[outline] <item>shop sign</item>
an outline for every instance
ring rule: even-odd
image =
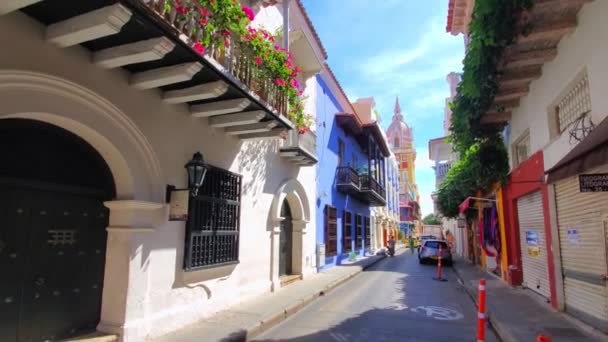
[[[540,254],[540,248],[539,246],[533,247],[529,247],[531,246],[527,247],[528,255],[532,257],[538,257]]]
[[[571,228],[567,230],[567,238],[568,242],[572,245],[578,245],[580,237],[579,238],[578,230],[574,228]]]
[[[580,192],[608,192],[608,173],[603,173],[601,174],[583,174],[579,175],[579,180]]]
[[[526,244],[530,246],[538,246],[539,244],[539,236],[537,231],[526,231]]]
[[[531,230],[533,231],[526,231],[525,233],[526,237],[527,251],[528,255],[532,257],[538,257],[540,253],[539,239],[539,235],[537,231]]]
[[[190,191],[188,190],[183,190],[173,190],[171,193],[169,207],[169,221],[186,221],[188,218],[188,211]]]

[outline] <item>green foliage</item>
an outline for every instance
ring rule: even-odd
[[[533,4],[533,0],[477,0],[475,5],[469,28],[470,40],[464,61],[462,80],[457,89],[457,95],[451,105],[452,117],[450,141],[462,158],[454,164],[438,191],[438,208],[444,216],[451,218],[458,216],[458,205],[478,190],[486,190],[497,182],[505,182],[508,170],[508,155],[500,135],[500,127],[480,124],[482,115],[489,111],[501,111],[505,108],[491,108],[499,88],[498,79],[498,65],[506,47],[512,43],[517,34],[516,22],[519,14],[522,10],[530,8]]]
[[[459,161],[455,162],[438,190],[438,207],[444,217],[453,218],[458,217],[458,207],[467,197],[472,195],[479,190],[485,190],[489,188],[497,182],[504,183],[509,169],[507,151],[499,134],[495,135],[474,144],[468,149]]]
[[[426,225],[441,225],[442,223],[433,213],[426,215],[423,219],[423,223]]]

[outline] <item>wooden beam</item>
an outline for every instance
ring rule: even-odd
[[[525,52],[508,54],[505,60],[505,70],[510,69],[514,69],[529,66],[541,65],[545,63],[554,59],[557,55],[557,47],[528,51]]]
[[[238,126],[234,126],[225,128],[226,134],[231,135],[235,135],[253,133],[258,133],[265,132],[269,131],[277,126],[277,121],[267,121],[265,122],[260,122],[252,124]]]
[[[186,63],[149,70],[137,73],[132,75],[130,84],[139,89],[148,89],[160,87],[166,85],[187,81],[192,79],[194,75],[200,71],[203,67],[201,63],[196,62]]]
[[[281,151],[280,154],[281,157],[285,157],[290,158],[296,157],[300,154],[298,152],[294,151]]]
[[[209,118],[209,122],[210,126],[215,127],[226,127],[242,125],[251,124],[257,123],[265,117],[266,117],[266,112],[259,110],[255,111],[251,111],[232,114],[214,116]]]
[[[120,4],[115,4],[110,6],[105,7],[59,22],[49,25],[46,30],[46,40],[62,47],[66,47],[108,36],[118,33],[126,23],[130,20],[132,13],[126,8]]]
[[[0,15],[8,14],[9,13],[20,9],[41,1],[42,0],[1,0],[0,3]]]
[[[238,98],[240,99],[227,100],[196,105],[190,106],[190,111],[192,116],[199,117],[207,117],[216,115],[227,114],[243,111],[246,108],[251,104],[250,100],[243,98]]]
[[[542,75],[542,66],[529,66],[531,67],[526,67],[505,71],[504,75],[500,76],[498,80],[501,88],[509,88],[518,86],[522,84],[528,83],[538,78]]]
[[[518,98],[514,99],[499,101],[495,101],[494,103],[494,107],[502,108],[507,109],[513,109],[518,107],[520,102],[520,99]]]
[[[573,16],[561,17],[557,20],[539,24],[536,27],[534,22],[531,23],[532,29],[530,33],[525,35],[521,35],[517,38],[516,43],[521,44],[540,41],[547,41],[558,40],[575,29],[577,24],[576,12]]]
[[[207,99],[218,97],[224,94],[229,88],[228,84],[222,81],[215,81],[187,88],[168,91],[163,94],[163,99],[165,102],[175,104]]]
[[[528,94],[529,90],[529,84],[522,84],[522,85],[514,87],[502,89],[499,92],[495,97],[494,101],[502,101],[520,98]]]
[[[122,45],[101,50],[94,53],[93,58],[93,62],[104,68],[114,68],[126,65],[140,63],[149,61],[162,59],[168,53],[174,49],[175,44],[165,37],[159,37]]]
[[[267,132],[257,133],[252,133],[248,134],[238,135],[238,138],[242,140],[259,140],[272,138],[276,138],[287,130],[283,129],[285,128],[275,128]]]
[[[503,112],[489,112],[482,116],[481,119],[481,123],[484,124],[496,124],[505,123],[511,120],[511,112],[507,111]]]

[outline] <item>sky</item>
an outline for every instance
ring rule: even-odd
[[[409,0],[302,0],[328,54],[328,63],[351,101],[364,97],[373,96],[382,119],[382,125],[385,130],[391,122],[395,99],[398,94],[404,119],[414,130],[414,145],[417,151],[416,168],[416,181],[419,187],[422,215],[434,212],[431,196],[435,186],[433,165],[428,156],[428,140],[443,136],[443,117],[445,100],[449,95],[449,88],[446,77],[449,72],[461,72],[464,55],[464,45],[462,36],[453,36],[445,31],[448,0],[413,1]]]

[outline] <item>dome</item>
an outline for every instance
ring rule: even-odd
[[[412,144],[413,138],[412,130],[403,120],[403,116],[401,113],[401,109],[399,104],[398,97],[397,97],[395,105],[394,114],[391,123],[386,132],[389,143],[392,149],[398,149]]]

